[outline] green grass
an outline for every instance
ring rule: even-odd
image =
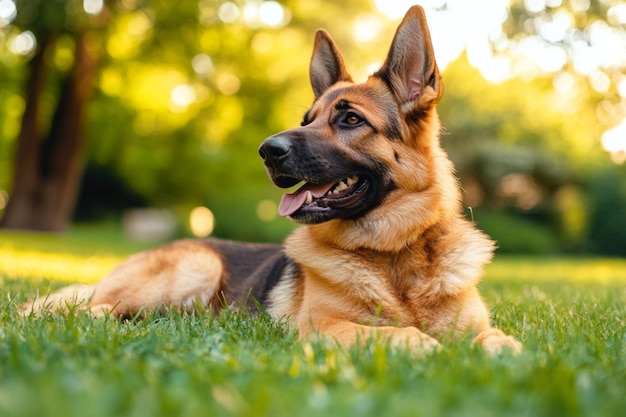
[[[377,416],[618,416],[626,410],[626,260],[598,259],[532,258],[498,257],[481,285],[481,293],[492,308],[495,324],[525,342],[522,355],[491,358],[462,341],[431,355],[418,355],[405,351],[393,351],[378,341],[365,348],[344,351],[320,342],[298,343],[295,334],[264,314],[255,317],[231,309],[214,318],[209,312],[192,315],[172,313],[139,321],[92,319],[77,311],[66,317],[50,314],[37,319],[19,317],[16,306],[37,291],[49,291],[67,281],[93,281],[126,254],[143,246],[125,243],[118,235],[80,229],[62,237],[32,235],[0,232],[0,416],[70,416]],[[49,273],[46,265],[56,265]]]

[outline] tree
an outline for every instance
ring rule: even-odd
[[[64,229],[73,210],[83,166],[83,155],[86,107],[92,92],[97,67],[94,49],[89,44],[87,31],[78,21],[70,22],[71,15],[77,11],[68,6],[76,6],[76,2],[38,1],[27,5],[22,3],[17,15],[25,18],[18,22],[23,30],[29,31],[36,39],[37,47],[28,65],[29,74],[25,83],[25,108],[18,136],[11,197],[0,222],[0,227],[49,231],[60,231]],[[69,70],[63,74],[54,74],[54,67],[50,62],[49,57],[59,38],[69,35],[74,44],[73,61]],[[49,77],[59,84],[59,96],[50,121],[42,121],[42,107],[43,93],[47,90],[46,81]]]

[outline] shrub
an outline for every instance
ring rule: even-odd
[[[498,252],[502,253],[523,254],[550,254],[558,252],[559,243],[555,234],[549,227],[510,213],[492,211],[488,210],[473,210],[472,217],[478,227],[487,233],[493,239],[497,242]]]
[[[617,256],[626,256],[626,174],[623,166],[606,168],[593,176],[589,182],[588,192],[590,207],[589,238],[588,242],[590,251],[597,254]]]

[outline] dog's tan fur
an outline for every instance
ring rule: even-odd
[[[184,240],[133,256],[100,282],[90,286],[72,286],[28,305],[26,311],[38,311],[46,307],[65,309],[70,302],[81,302],[95,314],[132,315],[143,309],[157,309],[166,304],[192,308],[196,302],[218,308],[217,293],[230,301],[241,300],[248,293],[259,295],[270,313],[277,317],[288,316],[302,338],[315,334],[325,335],[345,346],[376,336],[387,338],[394,345],[426,350],[439,345],[438,339],[473,333],[475,343],[494,353],[506,348],[519,353],[522,344],[491,326],[488,311],[476,288],[485,264],[491,260],[494,244],[462,216],[459,189],[452,164],[439,143],[440,124],[436,109],[442,88],[423,11],[413,6],[399,27],[384,66],[364,83],[355,84],[346,70],[340,53],[326,32],[318,32],[311,62],[311,79],[316,99],[308,113],[303,127],[284,132],[312,132],[338,153],[356,160],[365,156],[375,158],[385,169],[394,184],[376,207],[355,218],[333,218],[327,221],[302,225],[288,237],[281,252],[269,246],[245,246],[217,241]],[[338,100],[346,102],[367,121],[371,129],[338,130],[330,121],[338,111]],[[237,266],[238,262],[249,262],[255,266]],[[390,138],[387,132],[395,132],[396,138]]]

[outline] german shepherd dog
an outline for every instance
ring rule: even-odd
[[[70,286],[25,306],[27,315],[48,308],[67,310],[69,305],[78,305],[96,315],[129,316],[169,306],[192,309],[201,304],[218,310],[224,302],[247,303],[252,297],[276,318],[286,317],[302,338],[320,334],[346,347],[373,337],[384,339],[394,346],[402,346],[421,351],[437,348],[440,338],[472,334],[474,343],[495,354],[505,348],[518,353],[522,344],[490,325],[489,313],[476,288],[485,264],[491,260],[494,243],[463,216],[459,188],[451,163],[439,142],[440,124],[436,108],[443,90],[423,10],[416,5],[410,9],[397,30],[383,66],[363,83],[353,83],[337,46],[325,30],[317,31],[310,67],[310,79],[315,98],[312,106],[305,114],[301,126],[274,135],[263,141],[258,150],[272,182],[282,189],[304,183],[297,191],[283,196],[278,209],[280,214],[301,224],[281,246],[238,243],[214,239],[182,240],[132,256],[97,284]]]

